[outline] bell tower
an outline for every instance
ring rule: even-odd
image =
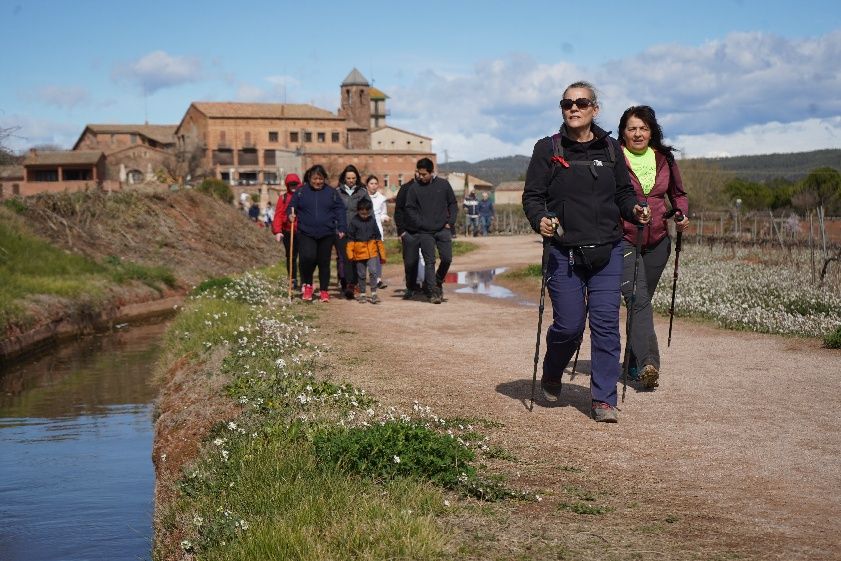
[[[347,149],[371,149],[370,133],[371,111],[370,84],[367,80],[355,67],[340,85],[341,103],[338,115],[349,121],[348,126]]]

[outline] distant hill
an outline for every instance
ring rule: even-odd
[[[803,178],[812,170],[819,167],[831,167],[841,171],[841,149],[827,149],[807,152],[745,156],[739,156],[723,158],[698,158],[693,160],[711,164],[728,173],[741,178],[756,181],[762,181],[780,177],[790,180],[798,180]]]
[[[780,177],[791,180],[800,180],[812,170],[819,167],[831,167],[841,171],[841,149],[827,149],[807,152],[728,157],[724,158],[692,158],[691,160],[705,163],[716,167],[734,176],[755,181],[760,181]],[[488,159],[473,163],[462,161],[457,161],[439,165],[440,171],[451,171],[466,172],[496,185],[504,181],[514,181],[524,177],[530,157],[518,155]]]
[[[525,175],[530,158],[526,156],[517,155],[504,157],[488,159],[473,163],[462,161],[457,161],[438,165],[440,171],[455,172],[465,172],[496,185],[504,181],[514,181]]]

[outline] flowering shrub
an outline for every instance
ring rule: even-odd
[[[768,252],[760,253],[753,249],[716,247],[712,249],[695,245],[684,245],[680,260],[679,277],[675,301],[675,316],[696,316],[710,319],[722,327],[768,333],[821,337],[841,326],[841,295],[837,289],[831,290],[813,285],[808,274],[808,254],[778,259]],[[665,269],[652,304],[658,312],[668,313],[671,299],[673,263]]]

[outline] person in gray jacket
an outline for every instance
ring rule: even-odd
[[[452,261],[452,241],[453,227],[456,222],[458,206],[452,187],[448,181],[433,174],[433,162],[428,158],[422,158],[417,163],[417,179],[413,188],[408,192],[405,210],[409,221],[417,230],[421,251],[425,265],[425,277],[429,292],[430,303],[439,304],[443,301],[443,283]],[[435,268],[436,247],[440,261],[437,272]],[[435,280],[434,286],[431,279]]]
[[[358,169],[352,165],[347,165],[340,174],[337,190],[346,207],[346,222],[348,225],[356,213],[359,201],[365,199],[370,200],[367,189],[362,182]],[[347,238],[336,238],[336,245],[338,264],[337,268],[341,290],[346,298],[353,299],[358,294],[357,277],[354,265],[348,261],[346,253],[347,243]]]

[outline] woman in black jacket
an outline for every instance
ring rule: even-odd
[[[547,401],[556,402],[560,395],[562,374],[579,344],[588,315],[591,329],[591,379],[592,417],[599,422],[617,422],[616,406],[620,348],[619,321],[620,284],[622,272],[621,218],[642,223],[648,222],[648,210],[638,204],[619,143],[593,122],[600,109],[594,87],[586,82],[576,82],[567,87],[560,103],[564,122],[558,134],[537,141],[527,172],[523,200],[524,211],[533,229],[544,237],[544,273],[553,308],[553,323],[547,333],[541,385]]]

